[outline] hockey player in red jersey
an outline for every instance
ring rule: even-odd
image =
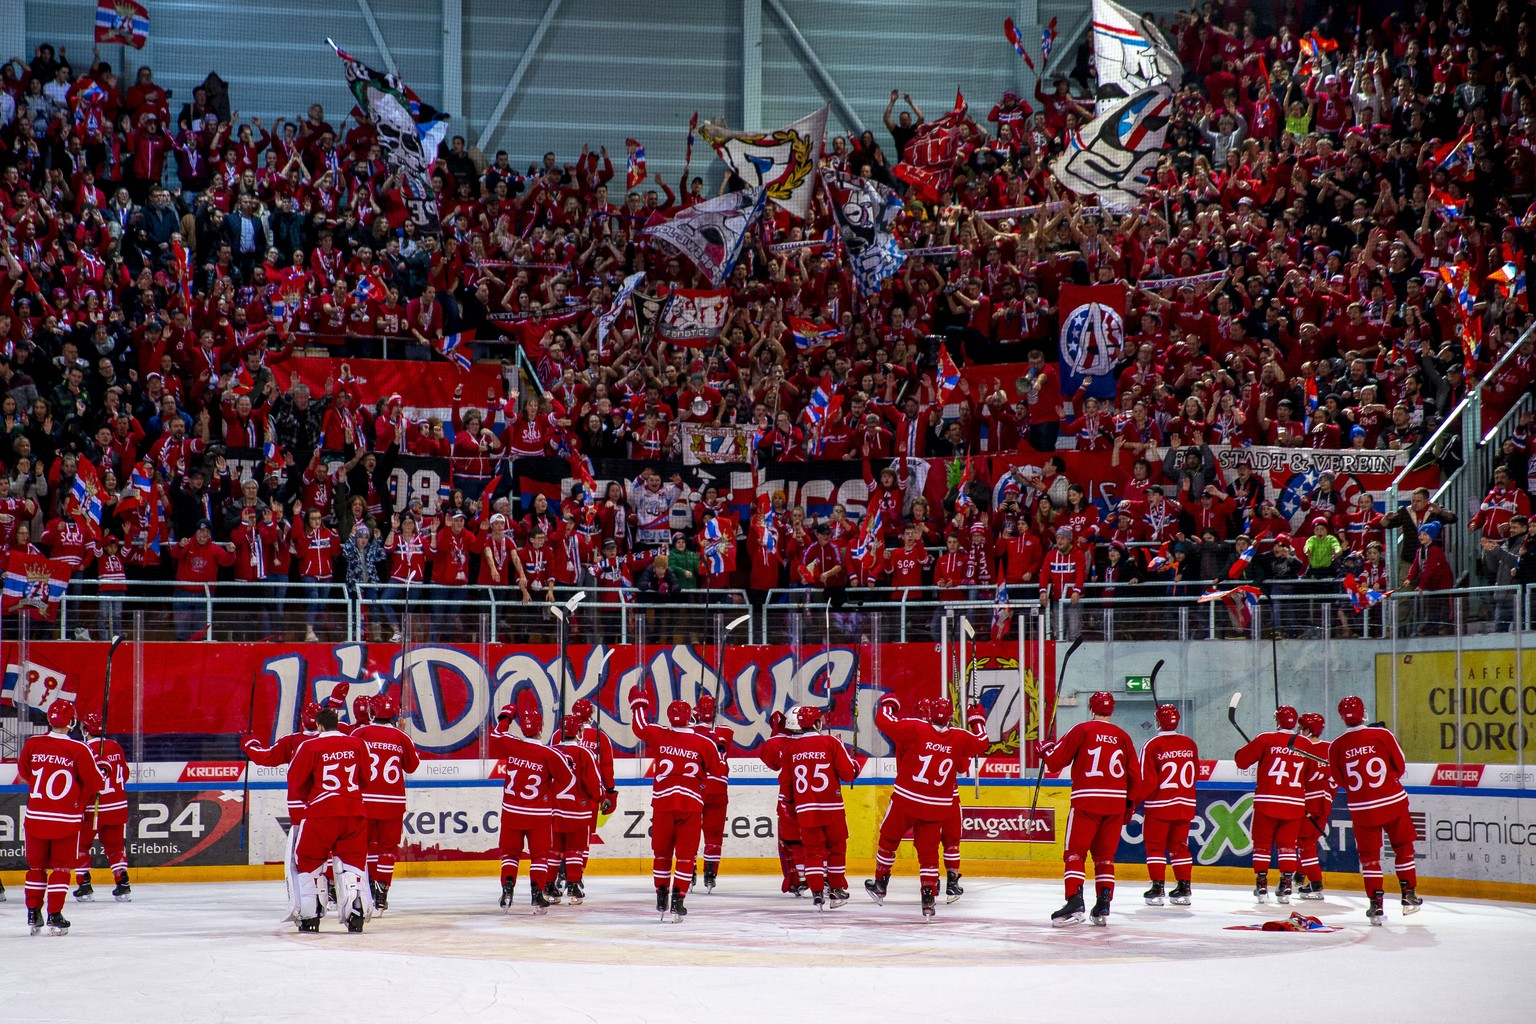
[[[584,903],[584,872],[595,814],[604,792],[597,758],[581,738],[584,720],[573,712],[562,720],[561,737],[555,748],[565,759],[573,775],[573,783],[556,792],[552,812],[551,862],[546,892],[552,902],[558,903],[564,894],[574,906]],[[563,891],[557,886],[556,865],[563,867],[565,884]]]
[[[1278,847],[1281,876],[1275,893],[1278,903],[1289,904],[1293,889],[1293,880],[1298,866],[1296,851],[1300,826],[1305,813],[1305,781],[1309,761],[1298,749],[1298,714],[1292,706],[1281,706],[1274,711],[1277,729],[1259,735],[1236,752],[1233,759],[1240,770],[1256,766],[1256,788],[1252,817],[1253,866],[1255,875],[1254,897],[1258,903],[1268,903],[1268,876],[1272,847]]]
[[[339,731],[339,713],[333,708],[322,708],[316,716],[320,734],[301,744],[289,767],[287,782],[288,806],[302,808],[303,819],[295,851],[299,915],[298,927],[301,932],[318,932],[323,906],[319,889],[327,866],[335,866],[338,914],[349,932],[361,932],[374,907],[367,886],[367,831],[362,791],[368,775],[368,753],[362,741]]]
[[[1301,900],[1323,900],[1324,886],[1318,851],[1319,840],[1326,834],[1337,784],[1328,765],[1309,760],[1304,779],[1305,817],[1299,826],[1298,845],[1298,864],[1303,877],[1295,893]],[[1297,746],[1326,761],[1329,754],[1329,743],[1320,739],[1327,723],[1321,714],[1309,713],[1298,716],[1300,731]]]
[[[1159,732],[1143,746],[1140,763],[1141,784],[1134,798],[1143,804],[1143,831],[1146,861],[1151,886],[1143,896],[1148,906],[1164,905],[1166,867],[1172,865],[1176,886],[1167,896],[1169,903],[1182,906],[1190,904],[1192,864],[1188,836],[1196,808],[1196,782],[1198,774],[1198,748],[1192,739],[1179,733],[1180,713],[1174,704],[1160,704],[1155,711]]]
[[[777,843],[782,879],[781,891],[799,898],[810,888],[804,879],[804,860],[801,833],[796,819],[792,788],[783,787],[781,780],[776,806],[776,820]],[[798,733],[798,709],[792,708],[787,712],[775,711],[769,717],[771,735],[759,747],[759,756],[767,766],[776,772],[780,770],[785,747],[792,736]]]
[[[269,746],[263,744],[253,735],[242,736],[240,743],[242,750],[253,764],[271,768],[289,765],[303,743],[318,735],[317,719],[321,708],[316,702],[307,702],[300,710],[300,731],[282,736]],[[284,870],[291,915],[295,920],[303,916],[298,902],[299,891],[295,854],[303,819],[303,808],[289,801],[287,809],[289,822]]]
[[[702,819],[702,850],[704,865],[703,881],[706,891],[712,892],[718,876],[718,867],[721,857],[728,805],[729,785],[729,750],[734,737],[733,729],[716,724],[716,699],[707,692],[699,696],[694,712],[694,732],[714,741],[720,756],[721,770],[718,775],[712,775],[706,780],[704,809]]]
[[[518,706],[508,704],[498,712],[497,727],[491,734],[491,750],[501,760],[505,775],[501,808],[500,850],[502,869],[502,888],[499,904],[506,911],[514,899],[518,864],[525,854],[529,862],[531,902],[537,915],[545,914],[551,903],[546,892],[552,835],[552,815],[555,795],[575,781],[563,755],[538,740],[543,730],[543,713],[529,701]],[[515,719],[522,736],[514,736],[508,729]]]
[[[363,799],[367,830],[367,866],[370,889],[377,911],[387,910],[395,863],[403,832],[403,822],[406,809],[405,776],[419,768],[420,759],[413,742],[396,724],[399,712],[397,699],[388,693],[373,697],[360,709],[354,704],[354,715],[366,724],[354,728],[351,734],[362,741],[368,755],[368,769]]]
[[[652,824],[653,872],[657,910],[664,920],[669,909],[674,921],[680,921],[687,913],[685,902],[700,840],[707,777],[723,772],[716,742],[692,731],[692,709],[685,700],[673,700],[666,709],[670,730],[651,723],[653,700],[636,686],[628,694],[634,734],[644,743],[654,746],[653,765]]]
[[[970,731],[948,727],[955,711],[949,699],[940,697],[931,701],[928,721],[899,717],[900,703],[894,696],[886,695],[880,702],[875,718],[875,725],[896,747],[897,775],[890,804],[880,827],[876,856],[876,878],[865,881],[866,892],[879,904],[885,899],[896,850],[901,839],[910,829],[919,862],[922,911],[926,920],[935,914],[942,823],[952,812],[956,772],[965,761],[987,749],[984,712],[973,707],[967,716]]]
[[[44,907],[46,895],[46,925],[54,936],[67,934],[71,923],[61,913],[68,893],[69,871],[77,864],[79,835],[86,806],[107,786],[90,748],[68,735],[77,718],[74,704],[69,700],[55,699],[46,710],[50,731],[26,739],[17,762],[17,778],[28,788],[27,802],[22,816],[26,862],[25,899],[29,929],[34,936],[45,926]]]
[[[940,827],[940,841],[946,879],[945,888],[946,902],[952,904],[963,896],[964,890],[961,884],[961,848],[963,825],[957,772],[952,788],[951,812],[942,820]],[[931,714],[932,701],[920,698],[913,706],[914,718],[927,721]]]
[[[572,702],[571,712],[584,724],[578,740],[593,754],[597,764],[601,791],[591,810],[590,821],[591,832],[598,828],[599,815],[611,815],[616,808],[617,792],[614,779],[612,742],[596,725],[596,707],[585,697]],[[590,845],[583,849],[581,861],[583,873],[589,859]]]
[[[88,902],[94,899],[90,873],[92,847],[99,836],[115,881],[112,895],[117,902],[131,902],[131,897],[126,854],[126,828],[128,821],[126,790],[128,771],[125,754],[117,741],[106,738],[101,715],[92,711],[81,717],[82,732],[106,784],[92,804],[85,809],[80,837],[74,896],[79,901]]]
[[[1385,727],[1367,726],[1365,706],[1360,697],[1351,695],[1341,699],[1337,709],[1346,729],[1330,744],[1329,759],[1332,773],[1344,789],[1353,826],[1365,887],[1370,901],[1366,916],[1372,925],[1379,926],[1385,913],[1381,856],[1383,832],[1392,845],[1404,916],[1418,912],[1423,902],[1416,892],[1415,834],[1408,798],[1400,780],[1405,770],[1405,759],[1395,736]]]
[[[857,777],[857,767],[841,742],[823,731],[825,714],[818,708],[804,706],[791,709],[798,731],[785,734],[764,760],[779,771],[780,794],[793,806],[800,836],[805,877],[817,909],[842,906],[849,899],[846,865],[848,830],[841,786]]]
[[[1115,885],[1114,855],[1122,828],[1133,805],[1131,801],[1142,781],[1135,748],[1127,733],[1110,721],[1116,705],[1112,694],[1098,690],[1089,699],[1090,720],[1074,726],[1059,740],[1043,749],[1045,768],[1058,772],[1070,765],[1072,777],[1070,812],[1065,837],[1064,874],[1066,904],[1051,916],[1053,927],[1081,923],[1084,913],[1085,861],[1090,852],[1094,860],[1096,901],[1089,915],[1092,925],[1106,926]]]

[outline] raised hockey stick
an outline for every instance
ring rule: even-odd
[[[1159,659],[1154,666],[1150,676],[1149,685],[1155,706],[1160,705],[1156,689],[1156,681],[1159,674],[1165,663],[1163,659]]]
[[[122,640],[121,635],[113,634],[111,638],[105,664],[101,719],[103,733],[97,749],[98,754],[104,747],[105,736],[108,730],[110,690],[111,685],[113,657]],[[98,793],[95,800],[94,813],[99,815],[100,803],[100,794]],[[87,850],[83,852],[88,855],[91,851]]]
[[[958,693],[963,699],[960,703],[964,706],[959,710],[960,724],[964,725],[968,719],[970,709],[974,704],[972,661],[975,642],[975,629],[968,616],[962,616],[960,620],[960,641],[959,645],[960,667],[957,689]],[[979,759],[974,755],[971,760],[971,767],[973,778],[973,795],[975,799],[980,799]]]
[[[1241,691],[1235,693],[1230,701],[1228,715],[1229,721],[1242,737],[1245,742],[1251,742],[1250,738],[1237,722],[1237,709],[1241,699]]]
[[[1054,724],[1060,696],[1062,692],[1068,666],[1073,655],[1083,643],[1083,638],[1080,634],[1072,643],[1063,659],[1061,669],[1056,682],[1056,691],[1057,699],[1053,701],[1048,724],[1041,729],[1039,741],[1043,749],[1047,737],[1054,729]],[[1042,752],[1030,808],[1030,821],[1032,821],[1037,807],[1045,770],[1045,757]]]
[[[248,831],[250,782],[251,764],[247,753],[243,772],[241,818],[241,831],[239,845],[239,849],[245,849]],[[254,725],[254,705],[256,689],[256,679],[252,678],[249,691],[247,727],[245,735],[250,735]]]

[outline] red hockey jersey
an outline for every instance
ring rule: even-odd
[[[1094,814],[1124,813],[1128,808],[1131,796],[1141,785],[1140,766],[1133,743],[1121,728],[1111,723],[1090,720],[1073,726],[1051,749],[1044,759],[1048,770],[1060,771],[1070,765],[1072,781],[1070,802],[1072,809]]]
[[[79,833],[85,808],[107,784],[97,767],[94,756],[86,745],[62,733],[50,732],[29,737],[23,745],[17,764],[18,779],[28,788],[27,802],[23,815],[23,829],[28,836],[52,839],[66,838]]]
[[[1198,775],[1198,748],[1191,738],[1175,732],[1160,732],[1144,745],[1141,756],[1140,769],[1142,780],[1136,798],[1144,802],[1145,817],[1162,820],[1183,821],[1192,820],[1196,806],[1196,783]]]
[[[360,817],[364,815],[363,790],[368,774],[367,750],[359,739],[336,731],[321,733],[301,744],[289,767],[287,779],[288,804],[291,818],[297,808],[306,819],[330,817]]]
[[[894,700],[881,701],[875,719],[876,727],[896,745],[897,777],[894,785],[892,801],[917,820],[932,821],[943,820],[953,813],[957,774],[961,766],[971,757],[984,752],[989,744],[985,734],[940,726],[918,719],[897,717],[898,706]]]
[[[406,804],[405,785],[406,775],[418,769],[420,758],[412,740],[397,727],[380,723],[372,723],[354,729],[350,734],[362,742],[368,756],[368,769],[363,798],[365,813],[368,818],[393,818],[404,814]]]
[[[1392,821],[1408,808],[1408,797],[1400,781],[1405,768],[1405,759],[1397,740],[1386,728],[1361,725],[1348,728],[1330,744],[1329,759],[1333,774],[1345,791],[1351,816],[1356,825],[1379,825]]]
[[[503,813],[538,818],[551,818],[556,795],[574,782],[574,777],[564,758],[554,749],[535,740],[494,731],[491,735],[491,749],[501,759],[505,772],[501,809]]]
[[[1309,762],[1297,749],[1301,739],[1293,732],[1277,730],[1262,734],[1238,750],[1233,758],[1239,770],[1256,766],[1256,790],[1254,808],[1280,820],[1290,820],[1302,818],[1305,812],[1305,780]]]

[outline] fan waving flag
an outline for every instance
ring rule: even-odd
[[[835,326],[818,324],[789,315],[787,321],[798,350],[802,352],[814,352],[843,340],[843,332]]]
[[[3,598],[0,598],[0,614],[9,614],[15,611],[26,611],[34,617],[47,620],[53,620],[74,568],[61,559],[47,559],[40,555],[12,552],[9,556],[4,579]]]
[[[1342,581],[1345,591],[1349,594],[1353,608],[1358,613],[1362,613],[1368,609],[1375,606],[1396,591],[1395,590],[1379,591],[1367,587],[1352,574],[1346,574]]]
[[[1004,26],[1005,37],[1029,68],[1034,71],[1035,65],[1025,48],[1013,19],[1010,17],[1005,19]]]
[[[815,185],[815,170],[825,139],[825,128],[830,108],[829,104],[784,128],[771,132],[730,132],[704,125],[701,132],[720,156],[749,187],[765,189],[768,198],[802,220],[808,219]]]
[[[884,185],[837,172],[823,172],[822,177],[830,199],[838,234],[860,292],[867,296],[879,291],[884,281],[898,271],[906,259],[894,236],[895,223],[905,208],[899,196]]]
[[[763,211],[768,193],[761,187],[726,194],[686,208],[672,218],[644,231],[653,238],[661,239],[674,247],[708,277],[711,285],[718,287],[724,283],[736,265],[749,231]]]
[[[472,359],[460,348],[474,341],[475,335],[473,331],[468,331],[445,336],[432,342],[434,349],[464,372],[469,372],[472,366]]]
[[[946,405],[950,396],[958,389],[961,377],[960,371],[946,348],[940,346],[938,364],[938,405]]]
[[[149,33],[149,16],[145,7],[133,0],[98,0],[95,21],[95,42],[129,46],[140,50],[147,41]]]
[[[628,137],[625,141],[627,152],[626,175],[626,189],[633,189],[646,179],[647,175],[645,148],[638,141]]]
[[[607,338],[618,321],[636,288],[643,281],[645,274],[643,270],[627,276],[608,309],[599,315],[597,327],[597,337],[598,353],[602,354]]]

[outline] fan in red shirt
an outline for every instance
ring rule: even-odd
[[[552,833],[552,815],[556,795],[574,783],[574,777],[562,754],[536,739],[543,731],[543,712],[530,701],[506,705],[498,713],[496,729],[491,732],[492,749],[505,773],[501,810],[500,848],[502,889],[499,904],[505,910],[509,908],[515,895],[517,867],[525,855],[529,861],[531,903],[537,916],[547,913],[550,902],[546,892]],[[515,718],[523,736],[513,736],[507,729]]]
[[[1326,834],[1337,784],[1328,765],[1309,761],[1304,785],[1305,795],[1305,819],[1299,828],[1298,859],[1304,878],[1297,887],[1298,898],[1305,900],[1322,900],[1324,886],[1317,844]],[[1326,761],[1329,754],[1329,743],[1320,739],[1327,723],[1322,715],[1313,713],[1299,715],[1300,732],[1297,746]]]
[[[1298,750],[1298,714],[1292,706],[1281,706],[1274,712],[1278,729],[1257,736],[1236,752],[1233,759],[1239,769],[1256,768],[1256,789],[1252,820],[1253,864],[1256,877],[1254,895],[1257,902],[1268,903],[1268,875],[1272,847],[1278,846],[1281,875],[1276,891],[1277,902],[1289,904],[1294,875],[1298,866],[1296,852],[1298,835],[1305,812],[1305,779],[1309,761],[1306,755]]]
[[[632,687],[628,694],[634,734],[644,743],[654,745],[654,770],[652,804],[653,880],[655,884],[657,912],[664,919],[669,910],[677,922],[687,914],[685,902],[699,846],[707,778],[724,771],[715,741],[692,731],[692,709],[686,701],[673,700],[665,710],[671,729],[652,724],[649,717],[655,702],[638,687]]]
[[[76,708],[70,700],[56,699],[46,708],[50,731],[26,739],[17,762],[17,779],[28,788],[27,804],[22,817],[27,870],[25,878],[25,899],[30,934],[37,935],[45,925],[44,904],[46,895],[47,912],[46,925],[54,936],[67,934],[71,923],[61,915],[68,891],[69,872],[75,865],[85,808],[107,785],[88,746],[68,736],[76,721]]]
[[[419,767],[420,759],[413,742],[396,724],[399,713],[397,698],[389,694],[380,694],[365,704],[372,721],[353,730],[352,735],[363,742],[368,755],[368,770],[363,799],[367,833],[367,865],[370,888],[376,908],[381,912],[388,909],[388,898],[406,810],[405,777]]]
[[[77,887],[73,894],[78,901],[87,902],[94,900],[90,872],[92,847],[99,836],[116,884],[112,894],[117,902],[131,902],[126,853],[126,826],[128,822],[126,791],[128,772],[125,754],[118,741],[106,739],[102,716],[91,711],[81,717],[82,732],[106,783],[92,806],[85,810],[79,841],[79,860],[76,873]]]
[[[1331,744],[1328,757],[1333,775],[1345,790],[1366,890],[1370,900],[1367,916],[1372,925],[1380,926],[1384,915],[1381,852],[1384,832],[1393,847],[1396,872],[1401,890],[1402,913],[1406,916],[1417,912],[1423,902],[1416,892],[1415,834],[1408,798],[1400,780],[1405,770],[1405,759],[1396,738],[1387,728],[1365,725],[1365,704],[1359,696],[1350,695],[1339,701],[1338,712],[1347,729]]]
[[[337,911],[349,932],[360,933],[375,909],[366,883],[367,831],[362,791],[368,776],[368,753],[362,741],[339,731],[339,711],[329,707],[320,709],[316,719],[320,733],[300,746],[288,770],[287,787],[289,804],[303,807],[304,818],[296,848],[298,927],[300,932],[317,932],[323,907],[320,895],[320,882],[332,860],[339,862]]]
[[[1093,925],[1106,927],[1115,885],[1114,856],[1121,828],[1133,807],[1132,796],[1141,785],[1140,767],[1134,746],[1125,731],[1110,722],[1115,706],[1113,694],[1097,690],[1089,699],[1090,720],[1072,727],[1063,738],[1042,750],[1046,770],[1057,771],[1072,766],[1071,809],[1065,843],[1064,870],[1066,904],[1051,917],[1053,927],[1082,923],[1084,912],[1085,859],[1090,852],[1094,860],[1096,901],[1088,916]]]
[[[1143,895],[1148,906],[1164,905],[1166,867],[1171,864],[1176,882],[1175,889],[1166,895],[1170,903],[1181,906],[1190,905],[1192,864],[1188,836],[1196,808],[1195,785],[1198,774],[1198,748],[1192,739],[1179,733],[1180,713],[1174,704],[1160,704],[1155,711],[1159,732],[1143,746],[1140,762],[1141,785],[1135,799],[1143,803],[1143,829],[1146,863],[1152,887]]]
[[[828,904],[837,909],[850,899],[845,868],[848,832],[841,785],[855,780],[858,769],[842,742],[822,731],[826,720],[821,708],[802,706],[791,710],[799,731],[786,734],[776,749],[771,767],[778,768],[781,796],[793,806],[801,838],[804,874],[817,910]]]
[[[938,884],[941,831],[944,821],[952,815],[956,774],[967,759],[986,751],[985,716],[980,708],[972,708],[966,716],[970,731],[948,728],[955,709],[947,698],[937,698],[930,703],[928,719],[899,718],[900,703],[889,694],[881,700],[875,719],[876,726],[896,747],[897,774],[890,803],[880,826],[876,855],[876,877],[865,882],[865,890],[877,904],[884,904],[898,843],[910,830],[919,861],[922,911],[925,919],[934,917]]]
[[[1071,527],[1064,526],[1057,529],[1054,547],[1046,553],[1040,571],[1040,603],[1047,608],[1052,600],[1064,602],[1066,636],[1075,637],[1081,633],[1082,606],[1080,602],[1091,556],[1089,550],[1075,544]]]
[[[551,874],[546,885],[546,895],[555,903],[564,895],[575,905],[583,904],[585,896],[583,877],[598,805],[605,793],[598,758],[584,740],[585,719],[574,711],[562,720],[561,741],[553,748],[566,759],[575,781],[556,793],[553,807],[550,867],[563,864],[565,885],[564,894],[558,889],[558,879]]]

